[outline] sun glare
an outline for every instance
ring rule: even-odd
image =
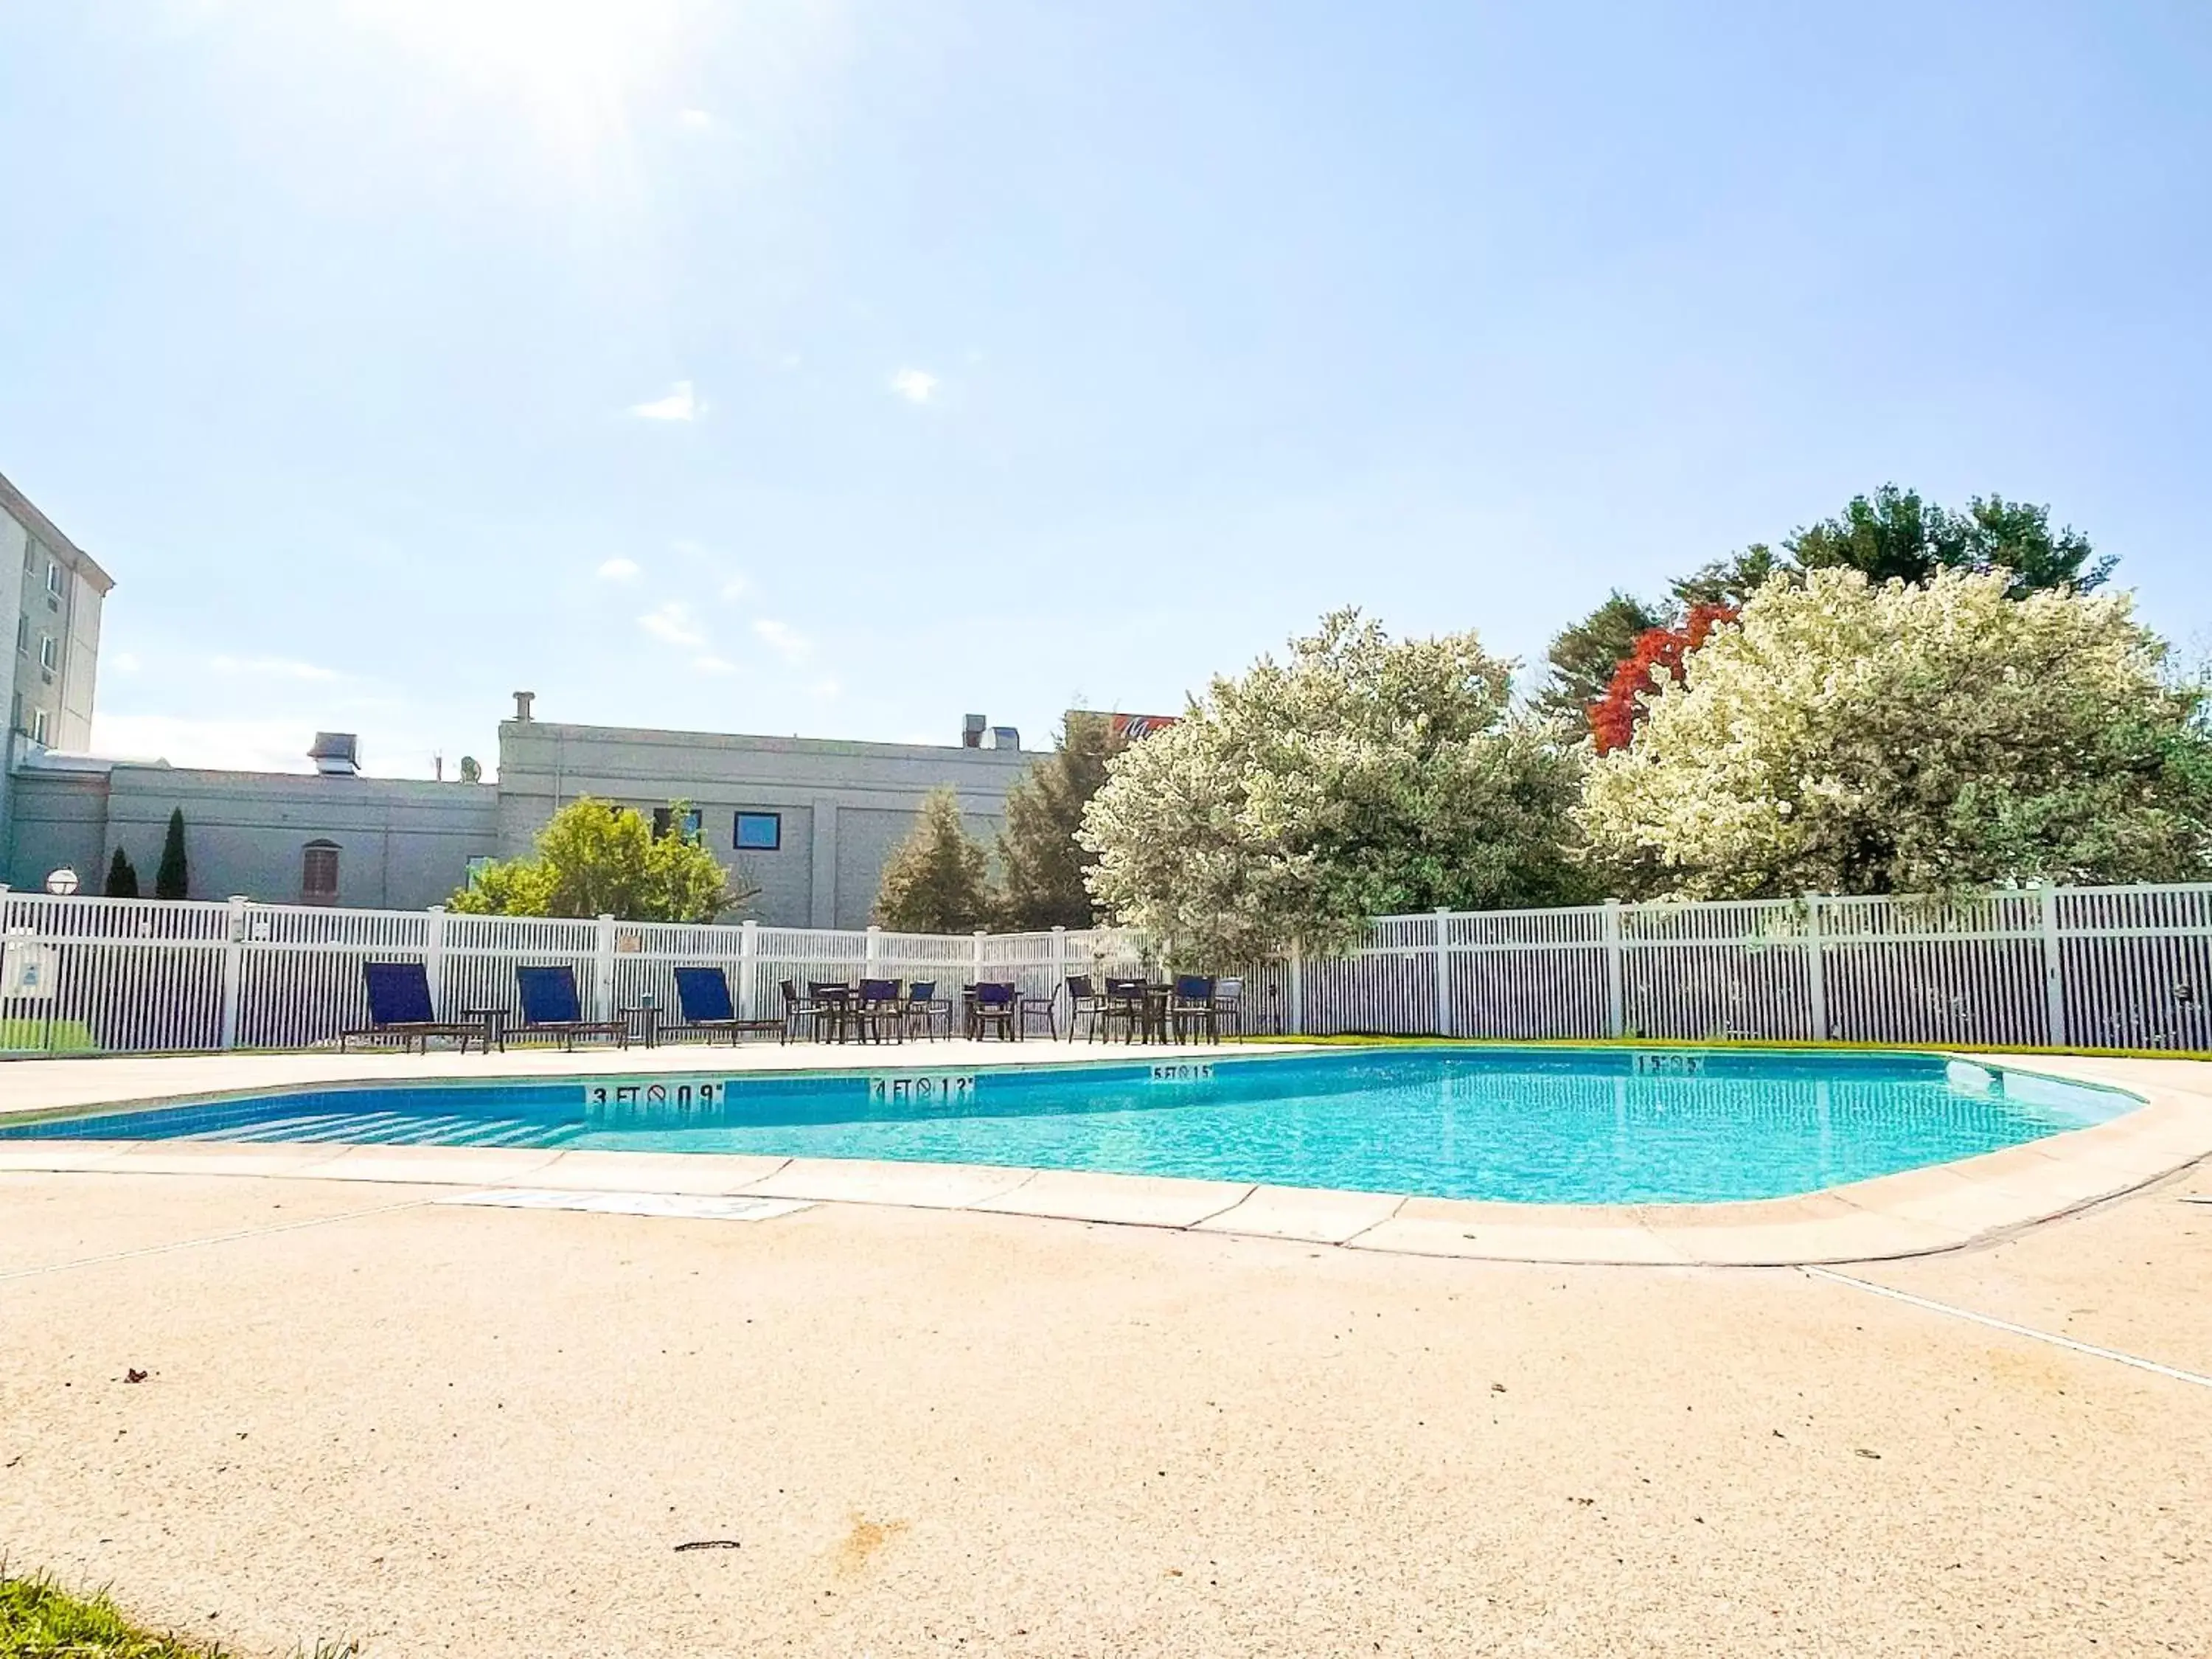
[[[679,19],[675,0],[355,0],[349,9],[360,24],[482,93],[514,99],[527,106],[534,118],[586,142],[622,122],[627,103],[662,73],[673,57]]]

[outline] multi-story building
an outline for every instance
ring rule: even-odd
[[[8,731],[43,747],[80,750],[89,746],[102,605],[113,581],[97,562],[60,531],[5,477],[0,475],[0,625],[12,645],[6,677],[9,692]]]
[[[0,475],[0,689],[4,689],[8,717],[0,732],[0,854],[7,847],[15,790],[13,778],[19,758],[50,747],[85,748],[89,744],[102,604],[112,581],[94,561],[63,533],[6,478]]]

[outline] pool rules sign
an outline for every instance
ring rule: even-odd
[[[57,987],[57,965],[54,948],[25,935],[13,933],[0,942],[0,1000],[48,1000],[55,997]]]

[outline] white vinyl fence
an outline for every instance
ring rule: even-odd
[[[1355,952],[1326,960],[1290,957],[1246,974],[1242,1010],[1247,1031],[1365,1032],[1518,1039],[1625,1036],[2212,1049],[2212,884],[2114,889],[2026,889],[1955,904],[1876,898],[1631,905],[1379,918]],[[367,1024],[362,963],[377,958],[423,960],[441,1011],[514,1005],[516,965],[568,963],[592,1017],[653,1000],[673,1018],[676,966],[722,966],[743,1014],[773,1016],[780,981],[890,977],[938,983],[939,996],[984,978],[1017,981],[1028,995],[1055,991],[1068,975],[1134,973],[1147,958],[1140,936],[1115,930],[960,935],[524,919],[253,904],[69,898],[0,891],[0,1052],[309,1047]],[[32,961],[46,996],[9,995]]]
[[[1959,903],[1874,897],[1627,905],[1477,914],[1444,913],[1377,919],[1361,948],[1344,957],[1282,963],[1293,1029],[1508,1038],[1644,1036],[1696,1040],[1717,1037],[2137,1048],[2212,1049],[2212,884],[2154,887],[2013,890]]]
[[[362,963],[373,960],[423,961],[437,1009],[449,1016],[468,1007],[514,1007],[517,965],[565,963],[574,967],[586,1018],[610,1018],[650,998],[672,1022],[678,1011],[673,969],[690,964],[722,967],[741,1016],[772,1018],[781,1010],[780,980],[849,981],[865,976],[936,982],[939,997],[982,979],[1013,981],[1035,996],[1059,989],[1067,975],[1137,972],[1139,941],[1113,930],[948,936],[778,928],[751,923],[727,927],[476,916],[443,912],[379,912],[302,906],[68,897],[0,891],[0,1053],[313,1047],[368,1023]]]

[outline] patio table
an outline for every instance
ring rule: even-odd
[[[503,1006],[464,1007],[459,1013],[463,1019],[479,1023],[483,1026],[486,1051],[489,1052],[495,1045],[503,1053],[505,1028],[511,1012]]]

